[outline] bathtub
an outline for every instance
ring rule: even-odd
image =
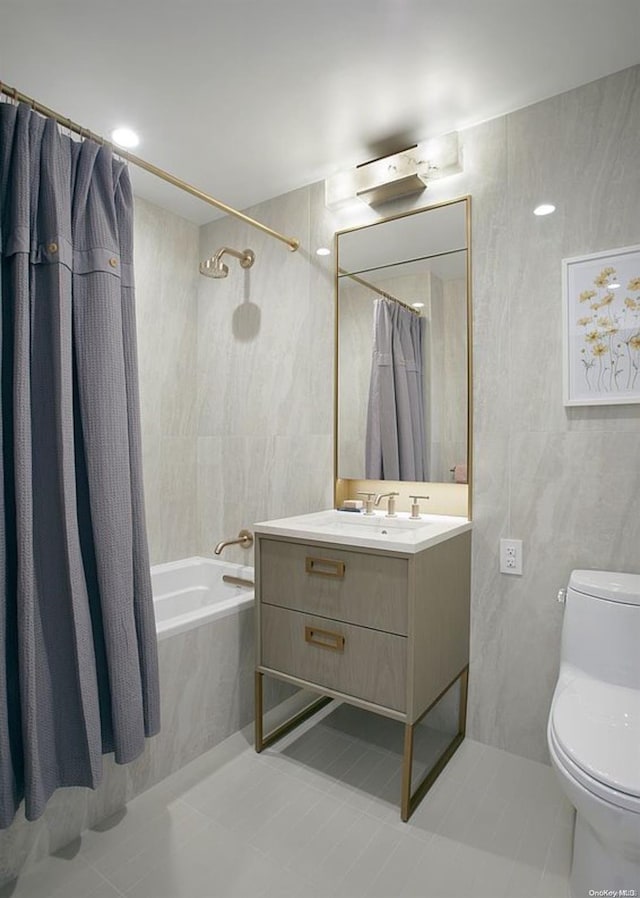
[[[97,790],[61,789],[54,795],[43,817],[31,824],[19,815],[12,826],[0,833],[0,885],[76,838],[80,834],[121,809],[125,803],[252,722],[254,710],[255,631],[253,589],[223,582],[223,575],[253,580],[253,568],[201,557],[192,557],[151,567],[158,640],[161,713],[161,733],[146,741],[144,755],[127,765],[116,765],[112,756],[104,756],[104,780]],[[281,703],[295,691],[293,687],[267,677],[264,694],[265,710]]]
[[[252,587],[225,582],[223,576],[254,581],[254,568],[203,557],[195,556],[177,561],[153,566],[151,571],[157,634],[159,641],[220,619],[232,614],[237,614],[253,606],[254,592]]]

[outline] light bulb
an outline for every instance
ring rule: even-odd
[[[124,148],[135,148],[140,142],[138,135],[132,130],[125,127],[115,129],[111,133],[111,138],[114,143]]]
[[[554,212],[556,208],[553,204],[544,203],[537,206],[533,211],[536,216],[543,216],[548,215]]]

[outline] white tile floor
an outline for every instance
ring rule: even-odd
[[[466,739],[407,825],[400,822],[398,808],[402,729],[399,725],[345,706],[332,705],[265,753],[256,756],[247,733],[239,733],[133,801],[125,809],[0,891],[2,898],[286,898],[566,898],[573,814],[558,788],[550,768]],[[416,747],[416,757],[425,764],[442,741],[442,735],[424,728]]]

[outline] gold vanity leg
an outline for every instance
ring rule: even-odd
[[[255,719],[254,723],[255,739],[255,751],[259,753],[306,720],[333,700],[330,696],[322,696],[315,700],[265,736],[263,728],[263,680],[264,674],[259,671],[255,671]]]
[[[407,821],[411,813],[411,780],[413,756],[413,746],[414,724],[407,724],[405,727],[401,794],[401,818],[403,822]]]
[[[407,822],[412,813],[430,788],[464,739],[466,730],[466,721],[468,686],[468,667],[467,665],[445,691],[452,687],[458,678],[460,682],[460,693],[458,717],[458,731],[432,767],[425,775],[412,794],[411,789],[411,781],[413,754],[414,729],[424,715],[413,724],[406,724],[405,728],[401,796],[401,818],[403,822]]]
[[[467,704],[468,696],[468,679],[469,669],[467,665],[463,671],[460,677],[459,717],[458,732],[460,734],[464,737],[466,730]]]
[[[256,753],[260,753],[263,749],[263,681],[262,683],[263,676],[259,671],[255,671],[255,714],[254,725],[255,739],[254,741]]]

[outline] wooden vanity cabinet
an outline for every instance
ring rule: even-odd
[[[315,706],[335,698],[405,723],[405,741],[401,813],[405,821],[464,737],[469,649],[470,557],[471,532],[466,531],[413,554],[350,547],[279,536],[256,534],[256,581],[257,649],[256,686],[256,750],[260,751],[315,710]],[[459,732],[420,786],[411,794],[411,769],[414,725],[459,678],[461,682]],[[265,674],[323,695],[324,699],[265,737],[262,727],[262,679]]]

